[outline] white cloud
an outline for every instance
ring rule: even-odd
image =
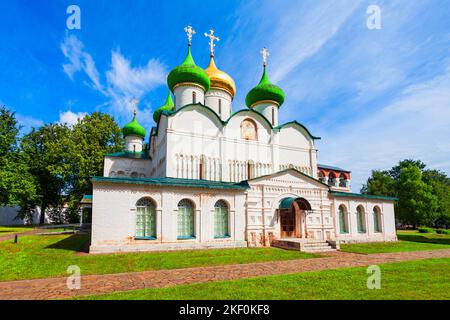
[[[112,52],[112,60],[111,69],[106,74],[110,90],[128,96],[133,96],[140,97],[150,90],[166,82],[165,79],[166,71],[163,65],[159,61],[152,59],[143,67],[132,67],[131,62],[118,52]]]
[[[81,112],[75,113],[69,110],[68,111],[62,112],[59,113],[59,118],[58,122],[62,124],[66,124],[70,126],[71,126],[77,123],[79,119],[80,120],[82,119],[88,114],[84,112]]]
[[[324,135],[325,142],[320,148],[320,162],[339,165],[353,170],[353,189],[358,192],[362,184],[370,174],[371,169],[388,169],[399,161],[407,158],[420,159],[433,168],[437,168],[450,173],[450,113],[450,67],[444,73],[428,81],[418,84],[408,86],[394,101],[382,107],[378,111],[371,113],[340,126],[334,131],[330,131]]]
[[[156,59],[151,59],[143,66],[133,66],[130,60],[125,57],[118,51],[112,51],[112,55],[110,68],[105,74],[106,83],[102,84],[92,56],[84,49],[84,45],[75,35],[67,36],[61,45],[61,49],[63,53],[70,62],[63,65],[64,72],[73,80],[76,72],[83,72],[90,80],[90,86],[101,93],[108,101],[108,112],[112,113],[117,119],[121,120],[129,118],[134,107],[131,102],[133,98],[142,99],[152,90],[165,83],[165,78],[167,73],[166,68],[163,64]],[[143,125],[149,126],[151,123],[151,109],[147,106],[137,111],[144,116],[139,118]],[[62,115],[68,120],[72,122],[76,119],[76,115],[69,110]]]
[[[274,82],[278,82],[282,80],[303,61],[318,52],[338,31],[360,5],[361,1],[341,1],[336,2],[320,1],[311,6],[311,9],[300,15],[296,8],[292,8],[287,15],[283,16],[279,24],[274,31],[275,39],[271,44],[277,52],[271,62],[271,78]]]
[[[88,76],[91,81],[91,85],[102,93],[103,89],[100,80],[99,74],[96,68],[95,63],[91,55],[84,50],[84,45],[75,35],[66,36],[64,40],[60,47],[64,55],[70,62],[63,65],[63,70],[72,81],[75,73],[82,71]]]

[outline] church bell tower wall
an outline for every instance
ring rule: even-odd
[[[205,105],[205,92],[202,86],[191,84],[183,84],[175,87],[173,91],[174,91],[174,100],[175,110],[179,110],[181,108],[186,105],[200,103]]]

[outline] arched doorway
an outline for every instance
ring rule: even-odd
[[[285,198],[280,201],[279,210],[280,234],[280,238],[306,238],[306,211],[313,211],[310,204],[305,198],[296,198],[288,197],[290,198]]]

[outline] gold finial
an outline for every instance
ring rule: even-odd
[[[193,26],[189,25],[188,26],[184,28],[185,33],[186,32],[188,39],[188,44],[190,47],[192,40],[192,36],[197,33],[196,32],[192,27]]]
[[[209,38],[210,39],[209,43],[210,47],[210,54],[212,58],[214,55],[214,48],[215,46],[214,41],[220,41],[220,38],[215,36],[214,35],[214,30],[212,29],[210,29],[210,34],[206,33],[204,33],[204,36]]]
[[[260,53],[262,54],[263,60],[263,64],[265,68],[267,65],[267,59],[269,55],[270,57],[270,54],[268,50],[267,50],[265,46]]]
[[[135,117],[137,112],[137,108],[138,102],[139,102],[137,98],[135,98],[132,100],[132,104],[134,105],[134,112],[133,110],[134,115]]]

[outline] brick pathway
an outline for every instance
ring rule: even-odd
[[[365,255],[339,252],[329,253],[326,257],[300,260],[278,261],[236,265],[228,265],[168,270],[151,271],[102,275],[89,275],[81,277],[81,290],[68,290],[66,284],[66,278],[53,278],[17,281],[0,282],[0,299],[45,299],[66,298],[85,295],[99,294],[148,288],[156,288],[203,282],[229,280],[252,277],[296,273],[311,271],[349,267],[365,266],[377,264],[432,258],[450,258],[450,249],[438,250],[376,254]]]

